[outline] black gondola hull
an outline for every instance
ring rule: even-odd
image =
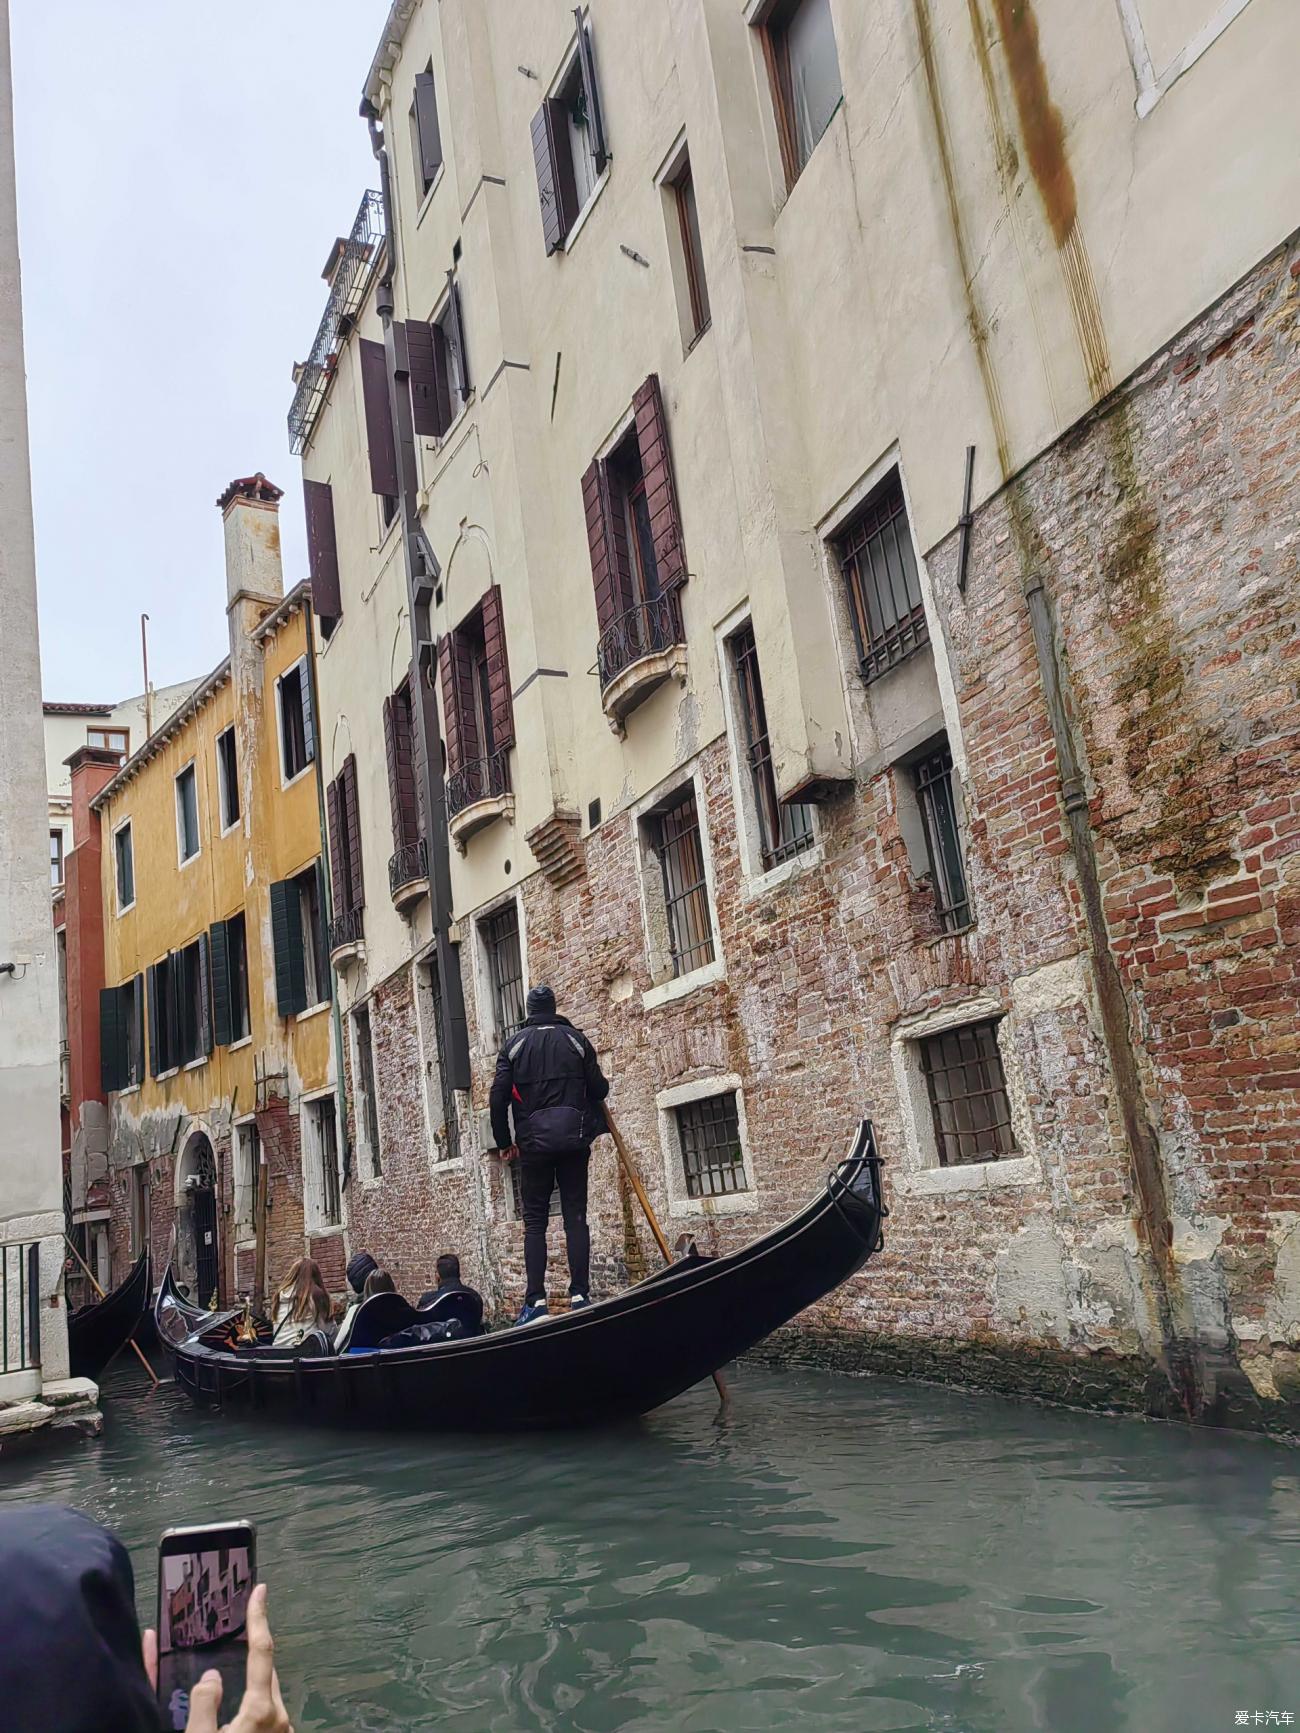
[[[142,1253],[121,1283],[102,1299],[79,1309],[68,1318],[70,1368],[73,1376],[97,1379],[109,1363],[126,1345],[147,1315],[151,1290],[149,1253]]]
[[[177,1381],[200,1406],[240,1407],[327,1423],[453,1431],[536,1429],[604,1424],[646,1413],[708,1377],[861,1269],[880,1242],[882,1214],[878,1164],[869,1125],[863,1125],[851,1156],[832,1174],[821,1197],[773,1233],[724,1258],[686,1260],[606,1302],[523,1328],[429,1346],[317,1358],[269,1348],[236,1351],[212,1345],[214,1319],[174,1345]],[[158,1322],[160,1338],[178,1335],[184,1310]]]

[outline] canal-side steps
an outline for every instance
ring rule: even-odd
[[[38,1395],[0,1402],[0,1456],[45,1444],[66,1441],[69,1436],[96,1437],[103,1431],[103,1417],[99,1405],[99,1386],[87,1377],[72,1377],[44,1382]]]

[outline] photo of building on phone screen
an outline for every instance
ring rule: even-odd
[[[221,1640],[244,1635],[248,1600],[253,1584],[247,1548],[221,1548],[200,1553],[165,1556],[161,1561],[162,1577],[159,1646],[161,1652],[201,1648]]]

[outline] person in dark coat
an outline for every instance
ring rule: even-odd
[[[459,1256],[454,1253],[443,1253],[436,1259],[436,1286],[423,1292],[417,1302],[417,1309],[423,1309],[431,1305],[442,1295],[449,1292],[464,1292],[472,1295],[481,1302],[481,1296],[471,1287],[462,1281]]]
[[[526,1323],[548,1315],[546,1290],[547,1230],[551,1192],[559,1188],[570,1277],[570,1308],[589,1305],[590,1238],[586,1217],[589,1155],[592,1140],[606,1128],[601,1106],[610,1091],[592,1044],[565,1018],[557,1014],[555,996],[549,987],[537,986],[527,994],[527,1020],[500,1052],[490,1097],[493,1139],[505,1160],[519,1159],[527,1291],[517,1322]]]

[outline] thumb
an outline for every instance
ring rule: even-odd
[[[214,1670],[205,1672],[190,1694],[190,1704],[185,1733],[218,1733],[218,1715],[222,1694],[222,1681],[220,1673]]]

